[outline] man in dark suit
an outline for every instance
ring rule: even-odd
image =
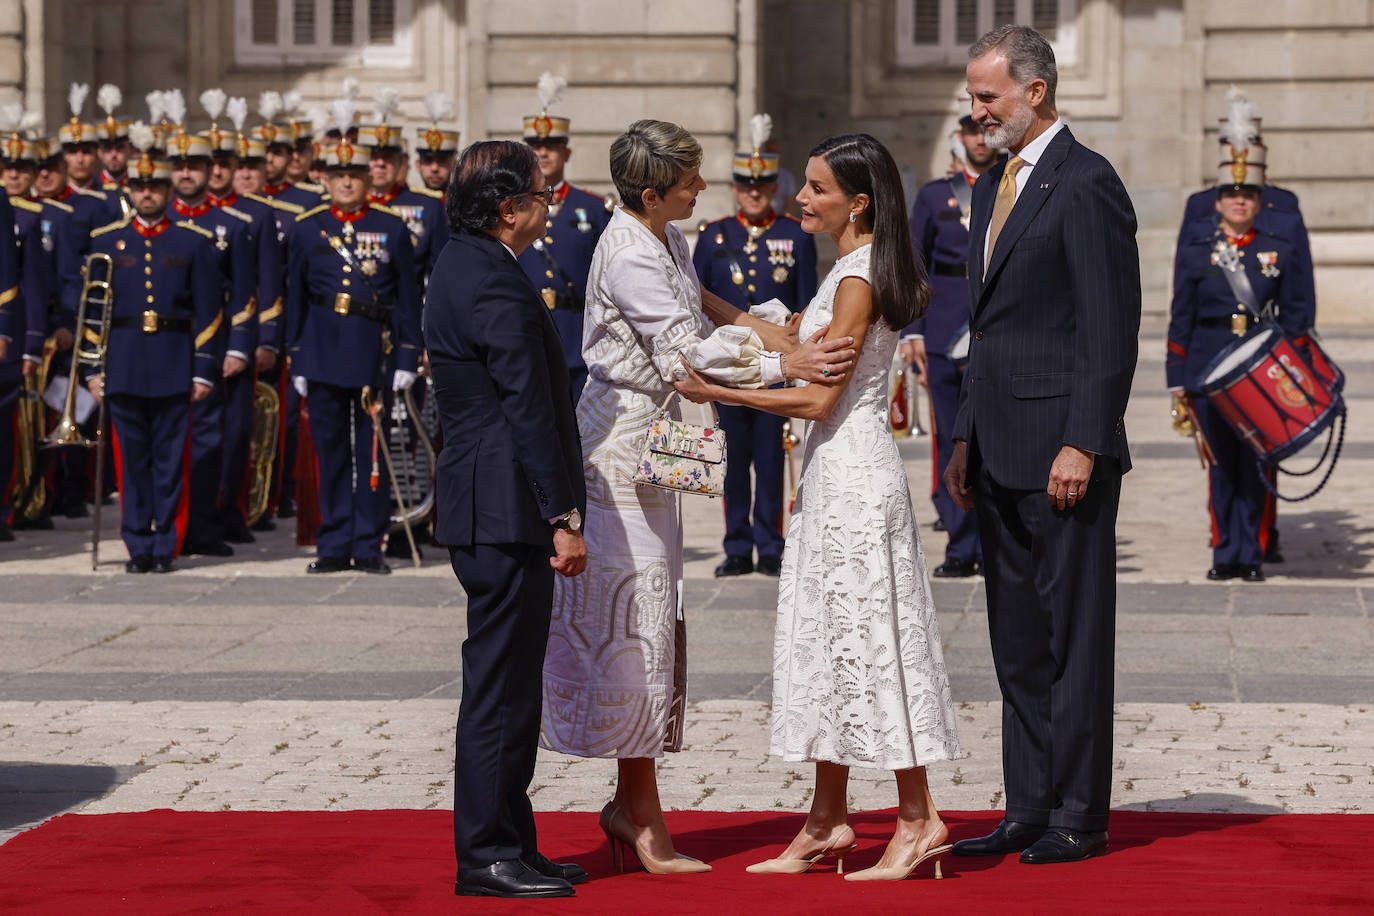
[[[447,207],[452,236],[436,260],[424,313],[424,341],[430,357],[444,442],[436,474],[437,541],[450,547],[451,564],[468,597],[468,636],[463,645],[463,691],[456,736],[454,824],[458,895],[509,897],[567,897],[587,875],[579,866],[552,863],[537,851],[534,817],[527,792],[534,771],[541,714],[541,679],[553,598],[553,572],[573,577],[585,569],[586,551],[580,524],[586,500],[580,444],[562,343],[546,306],[517,261],[519,253],[544,234],[550,193],[531,148],[515,142],[489,141],[472,144],[460,158],[448,192]]]
[[[1077,143],[1055,112],[1056,69],[1053,52],[1043,36],[1027,27],[1004,26],[983,36],[970,50],[967,78],[973,117],[983,126],[990,144],[1008,149],[1012,157],[983,174],[974,187],[968,264],[973,334],[945,483],[961,508],[975,506],[985,563],[991,643],[1003,700],[1003,761],[1007,803],[1006,817],[990,836],[956,843],[955,853],[981,856],[1022,850],[1021,861],[1032,865],[1073,861],[1105,852],[1111,780],[1116,558],[1115,527],[1122,475],[1130,466],[1123,419],[1137,354],[1140,296],[1135,214],[1122,183],[1107,160]]]

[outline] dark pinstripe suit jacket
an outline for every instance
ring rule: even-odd
[[[1131,467],[1123,418],[1136,362],[1141,297],[1135,214],[1124,186],[1108,161],[1077,142],[1066,126],[1048,143],[1001,232],[984,275],[984,243],[1005,161],[980,177],[973,191],[969,261],[972,337],[969,362],[961,393],[954,439],[968,441],[971,470],[981,462],[995,481],[1009,488],[1045,488],[1053,460],[1065,443],[1116,459],[1124,473]]]

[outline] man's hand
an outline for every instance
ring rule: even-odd
[[[212,390],[212,386],[203,382],[197,381],[193,381],[191,397],[192,402],[198,402],[203,400],[209,396]]]
[[[292,385],[301,398],[305,398],[308,394],[308,380],[303,376],[292,376]]]
[[[918,338],[902,342],[903,352],[907,357],[908,363],[912,365],[918,375],[920,383],[928,388],[929,384],[928,371],[928,357],[924,338]]]
[[[810,383],[835,384],[841,381],[853,364],[855,351],[849,348],[853,343],[853,337],[842,337],[827,341],[822,340],[828,331],[828,326],[820,329],[793,352],[786,355],[786,376],[791,379],[801,379]]]
[[[1049,500],[1051,504],[1061,510],[1071,507],[1086,496],[1089,480],[1095,461],[1095,454],[1070,445],[1064,445],[1052,465],[1047,490]]]
[[[966,480],[967,470],[967,442],[956,439],[944,476],[944,482],[949,494],[959,508],[965,511],[972,509],[974,504],[971,484]]]
[[[96,375],[91,377],[87,383],[88,389],[98,402],[103,396],[103,384],[100,376]]]
[[[227,354],[224,359],[222,366],[222,374],[225,379],[231,378],[248,368],[245,360],[237,356]]]
[[[565,577],[573,577],[582,573],[586,568],[587,556],[585,540],[580,532],[574,532],[568,529],[555,529],[554,534],[554,547],[557,555],[550,558],[549,562],[553,569]]]
[[[53,334],[53,339],[58,350],[65,351],[70,350],[74,344],[75,338],[72,330],[64,327],[58,327]]]
[[[256,368],[260,372],[264,372],[269,371],[275,367],[277,360],[277,355],[275,351],[269,348],[260,346],[256,348],[254,356]]]

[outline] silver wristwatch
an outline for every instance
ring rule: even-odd
[[[565,515],[556,519],[551,523],[553,528],[570,530],[575,533],[580,533],[582,525],[582,518],[578,508],[574,508]]]

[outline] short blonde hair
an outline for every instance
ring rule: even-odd
[[[688,171],[700,167],[702,160],[702,146],[688,131],[673,123],[649,119],[634,122],[610,147],[610,164],[611,174],[623,205],[637,213],[643,213],[643,191],[653,188],[661,197]]]

